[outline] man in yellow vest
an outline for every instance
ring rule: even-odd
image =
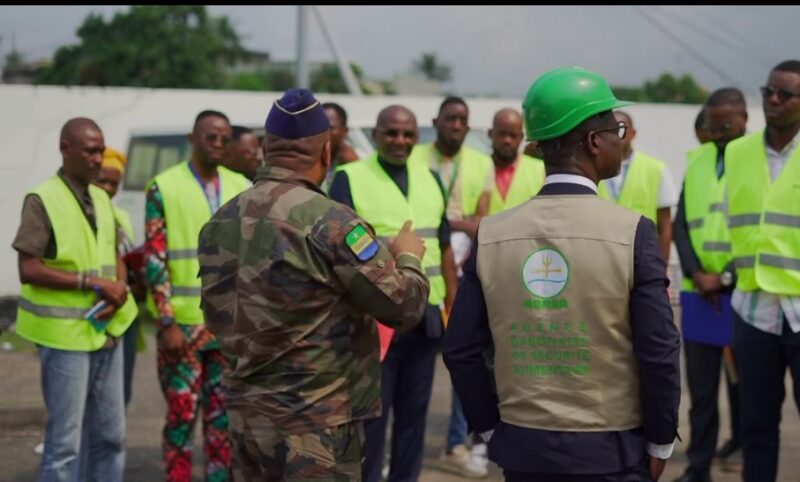
[[[675,482],[706,482],[711,480],[710,469],[715,452],[719,427],[718,400],[719,377],[725,346],[730,345],[733,321],[730,311],[730,297],[735,281],[729,234],[724,205],[725,184],[724,169],[724,155],[727,144],[745,134],[747,114],[744,96],[737,88],[724,88],[713,92],[705,103],[703,127],[712,140],[689,152],[685,180],[678,204],[673,228],[674,238],[684,277],[681,295],[684,347],[686,358],[686,370],[692,407],[690,411],[691,441],[687,450],[688,466],[684,474]],[[732,357],[725,359],[731,370],[726,370],[731,424],[731,439],[720,449],[719,457],[725,459],[737,451],[740,445],[738,385],[731,378],[733,368]]]
[[[519,152],[519,147],[524,137],[522,116],[515,109],[502,109],[495,114],[493,125],[488,134],[492,142],[495,185],[490,197],[489,214],[495,214],[523,203],[535,196],[539,191],[545,179],[545,169],[542,161]]]
[[[228,480],[230,460],[227,416],[220,382],[226,364],[213,335],[206,327],[200,306],[201,284],[198,277],[199,265],[197,255],[198,237],[201,229],[217,209],[250,185],[246,178],[221,166],[232,135],[231,127],[227,117],[218,111],[206,110],[197,115],[192,133],[188,135],[192,147],[191,160],[180,163],[159,174],[148,183],[146,198],[146,231],[145,250],[147,279],[152,300],[151,309],[158,328],[158,368],[161,387],[167,402],[167,415],[164,431],[163,448],[168,482],[189,482],[191,477],[192,439],[198,408],[202,405],[205,441],[206,475],[209,480]]]
[[[475,246],[466,264],[444,343],[444,359],[471,427],[489,441],[489,457],[503,468],[507,482],[560,481],[643,481],[658,480],[673,449],[680,397],[679,340],[667,294],[666,268],[658,248],[654,223],[647,218],[597,197],[597,182],[617,174],[622,157],[622,142],[627,126],[616,120],[611,110],[630,103],[618,101],[602,76],[575,66],[547,71],[531,86],[523,104],[528,139],[538,140],[548,176],[542,189],[532,200],[481,221]],[[483,354],[493,346],[493,370],[489,369]]]
[[[676,203],[676,190],[669,170],[664,162],[642,152],[633,150],[632,145],[636,132],[630,115],[622,111],[616,111],[615,115],[619,121],[625,122],[628,128],[623,144],[623,159],[620,172],[612,178],[601,181],[599,187],[599,194],[602,198],[612,200],[623,206],[641,214],[656,223],[662,254],[668,264],[672,239],[671,209]]]
[[[779,427],[784,396],[784,382],[787,366],[792,374],[796,404],[800,396],[800,190],[798,186],[800,169],[800,60],[787,60],[774,67],[761,91],[767,129],[737,139],[727,146],[725,156],[725,173],[727,185],[728,213],[732,252],[738,279],[731,299],[735,314],[733,344],[739,370],[742,422],[742,444],[744,460],[743,481],[776,481],[779,446]]]
[[[112,202],[112,206],[118,231],[117,253],[122,259],[126,266],[128,285],[136,303],[146,300],[146,288],[141,263],[133,263],[128,256],[136,250],[135,237],[130,216],[127,211]],[[132,383],[137,351],[144,351],[145,347],[143,328],[138,316],[125,333],[122,341],[123,351],[124,395],[125,407],[128,407],[132,398]],[[98,176],[93,182],[97,186],[104,190],[112,200],[116,196],[123,178],[127,161],[125,154],[110,147],[106,147]]]
[[[378,150],[365,159],[345,165],[335,177],[330,191],[331,198],[354,209],[358,215],[373,226],[378,236],[389,238],[396,236],[405,222],[412,221],[415,232],[423,238],[426,249],[421,265],[430,282],[431,289],[423,322],[411,331],[395,334],[382,365],[381,384],[382,415],[365,422],[366,445],[363,475],[365,482],[379,482],[381,475],[387,422],[391,410],[394,415],[390,480],[416,480],[419,476],[424,449],[426,417],[432,389],[436,358],[444,326],[440,305],[450,308],[455,294],[457,274],[450,244],[450,229],[446,215],[443,189],[438,177],[422,159],[415,159],[410,155],[419,135],[415,115],[404,106],[394,105],[380,111],[373,135]]]
[[[432,120],[437,136],[433,143],[420,145],[415,148],[414,157],[426,160],[430,168],[439,175],[444,187],[447,215],[452,231],[451,242],[456,266],[460,267],[466,258],[480,218],[488,214],[490,196],[494,188],[494,180],[491,159],[483,153],[464,145],[469,131],[469,109],[463,98],[449,95],[441,104],[436,118]],[[445,450],[441,457],[443,469],[457,472],[466,477],[476,478],[488,476],[487,460],[480,446],[473,455],[466,447],[467,425],[457,396],[453,395]]]
[[[103,134],[95,122],[86,118],[74,118],[63,125],[60,136],[60,147],[63,163],[58,173],[32,190],[25,199],[20,226],[12,246],[19,254],[19,273],[22,289],[17,313],[16,332],[37,345],[41,366],[41,385],[48,416],[39,481],[123,481],[125,428],[122,349],[118,340],[136,316],[137,308],[127,289],[124,266],[116,253],[117,234],[111,202],[105,192],[89,183],[99,171],[105,147]]]

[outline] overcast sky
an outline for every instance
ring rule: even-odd
[[[601,72],[613,85],[638,85],[667,71],[676,74],[689,73],[710,90],[729,84],[742,88],[749,97],[757,95],[757,87],[764,84],[769,69],[782,60],[800,57],[800,7],[742,6],[646,6],[519,6],[461,7],[416,6],[329,6],[319,7],[349,60],[360,64],[368,77],[385,79],[410,70],[413,60],[430,50],[453,68],[454,79],[447,88],[462,95],[487,94],[521,98],[534,79],[546,70],[563,65],[578,65]],[[0,52],[4,57],[11,47],[12,33],[18,49],[31,59],[48,58],[58,46],[77,42],[74,32],[91,10],[109,17],[116,11],[128,9],[123,6],[1,6],[0,11]],[[293,60],[296,44],[297,6],[209,6],[214,15],[228,15],[249,49],[268,52],[275,60]],[[311,15],[309,55],[312,60],[332,60],[334,56],[319,32],[315,18]]]

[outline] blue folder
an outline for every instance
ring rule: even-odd
[[[685,340],[720,346],[726,346],[731,345],[733,325],[733,314],[731,302],[731,294],[719,295],[719,313],[717,313],[717,307],[705,301],[697,292],[681,292],[680,297],[682,321],[682,335]]]

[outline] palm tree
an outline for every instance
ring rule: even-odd
[[[452,79],[452,69],[449,65],[441,63],[437,58],[437,54],[433,52],[425,52],[420,59],[413,62],[414,70],[424,75],[427,79],[442,82],[446,82]]]

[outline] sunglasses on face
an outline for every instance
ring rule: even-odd
[[[209,143],[213,143],[220,139],[223,145],[228,145],[232,142],[232,138],[227,136],[223,136],[219,134],[213,133],[206,133],[204,139]]]
[[[785,102],[789,101],[792,97],[800,96],[800,92],[794,92],[790,90],[781,88],[775,88],[768,86],[764,86],[759,89],[763,98],[768,99],[772,98],[773,95],[777,95],[780,102]]]

